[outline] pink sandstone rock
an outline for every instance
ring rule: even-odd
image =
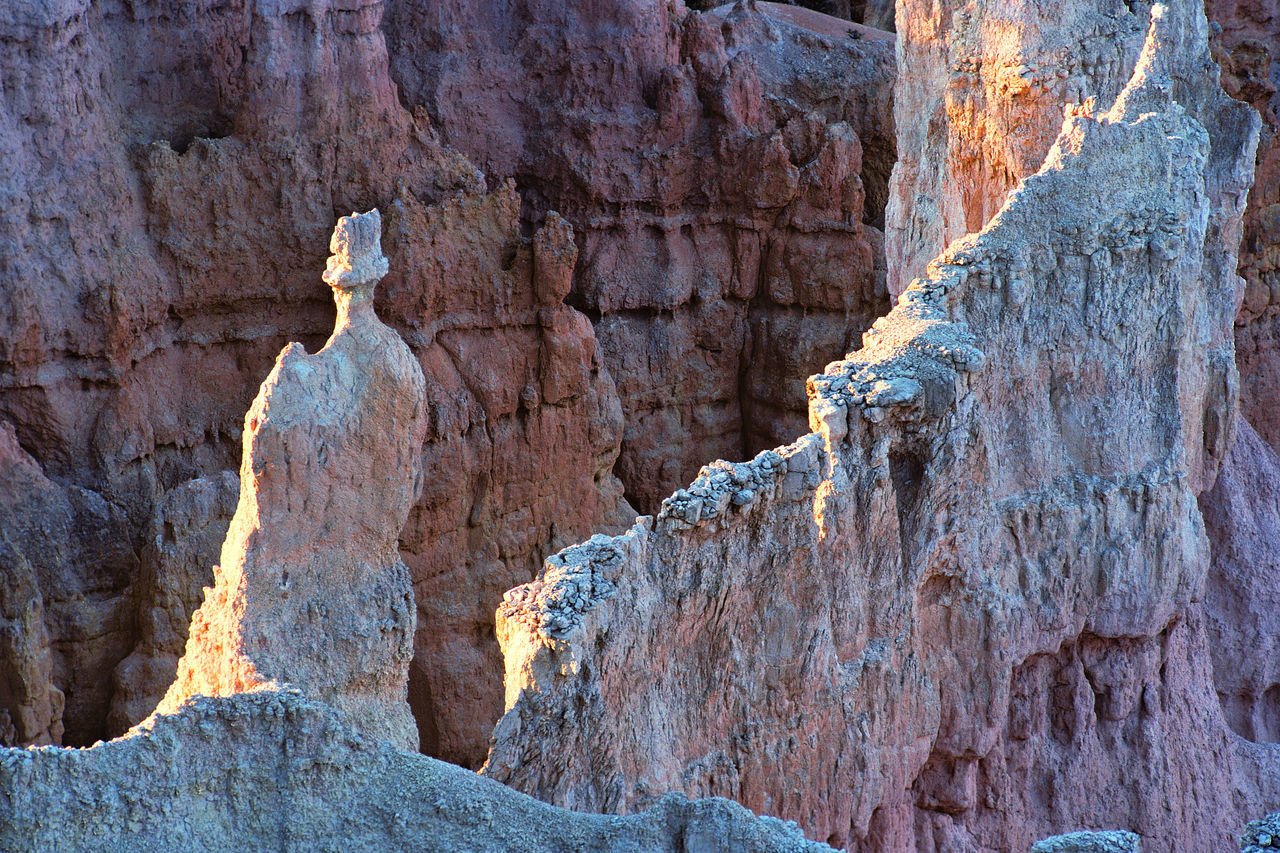
[[[639,808],[666,789],[721,795],[798,821],[809,836],[857,850],[1025,849],[1044,835],[1098,825],[1137,830],[1147,850],[1218,849],[1280,793],[1277,745],[1245,745],[1228,730],[1216,699],[1201,603],[1210,550],[1195,497],[1211,485],[1228,444],[1234,408],[1230,334],[1237,290],[1233,244],[1252,168],[1257,119],[1217,91],[1201,10],[1185,1],[1158,10],[1133,78],[1110,111],[1071,110],[1049,155],[981,232],[954,243],[865,336],[863,348],[810,381],[811,434],[743,464],[715,462],[623,537],[596,537],[549,559],[539,580],[510,592],[499,614],[509,703],[484,772],[559,805],[616,812]]]

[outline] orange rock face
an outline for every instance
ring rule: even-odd
[[[555,210],[572,224],[579,250],[569,301],[591,317],[621,402],[625,425],[617,471],[635,508],[647,512],[715,457],[739,459],[792,438],[805,428],[804,377],[845,353],[871,321],[886,310],[881,225],[894,148],[892,126],[893,43],[887,34],[815,13],[761,2],[690,15],[680,4],[609,0],[564,4],[517,0],[465,5],[405,0],[391,4],[387,18],[393,73],[409,101],[423,104],[444,140],[465,152],[489,175],[515,175],[530,221]]]

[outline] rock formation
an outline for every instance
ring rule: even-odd
[[[57,744],[68,731],[73,737],[96,739],[106,734],[102,712],[111,685],[101,674],[129,649],[130,616],[124,591],[137,572],[137,559],[129,546],[122,512],[92,491],[52,481],[21,445],[11,426],[0,423],[0,584],[0,744]]]
[[[1263,119],[1257,159],[1257,173],[1244,218],[1244,231],[1240,254],[1240,271],[1246,282],[1236,330],[1236,353],[1241,375],[1241,412],[1272,449],[1280,453],[1280,373],[1280,5],[1273,0],[1211,0],[1205,4],[1208,15],[1221,29],[1215,41],[1215,57],[1222,69],[1222,83],[1228,94],[1253,106]]]
[[[1218,91],[1202,11],[1186,2],[1154,10],[1146,45],[1130,81],[1108,112],[1089,104],[1069,110],[1049,155],[982,231],[951,246],[864,337],[864,347],[810,381],[811,434],[746,463],[714,463],[623,537],[599,537],[550,559],[538,581],[511,592],[498,615],[507,661],[507,711],[484,772],[557,804],[604,811],[640,808],[666,789],[724,796],[798,821],[810,837],[861,850],[1023,849],[1054,830],[1100,824],[1138,829],[1151,850],[1217,849],[1276,795],[1278,750],[1233,739],[1215,700],[1200,599],[1210,555],[1195,497],[1211,485],[1228,444],[1235,403],[1230,333],[1237,292],[1234,246],[1252,168],[1257,119]]]
[[[1056,136],[1064,106],[1092,99],[1100,110],[1109,106],[1126,83],[1142,44],[1150,2],[1132,3],[1110,0],[1057,3],[1029,3],[982,0],[975,3],[902,0],[902,25],[898,42],[902,72],[894,91],[899,158],[892,179],[886,216],[886,250],[890,272],[888,288],[895,297],[952,241],[982,228],[1021,181],[1037,171]]]
[[[338,312],[333,334],[320,352],[310,357],[299,343],[286,346],[246,415],[238,504],[202,607],[192,617],[190,635],[174,681],[155,713],[172,714],[192,695],[226,696],[284,681],[345,712],[358,727],[403,749],[418,750],[418,733],[407,703],[408,664],[412,657],[416,615],[408,571],[398,552],[398,537],[421,486],[421,447],[426,429],[426,391],[422,371],[405,343],[373,313],[374,288],[390,266],[381,249],[381,216],[377,211],[342,218],[333,234],[325,281],[332,287]]]
[[[1031,853],[1140,853],[1140,839],[1136,833],[1122,831],[1075,832],[1043,839],[1032,846]]]
[[[805,841],[796,825],[757,819],[737,804],[669,796],[643,815],[623,820],[565,813],[463,770],[416,754],[417,732],[407,701],[408,666],[413,652],[414,610],[408,574],[395,545],[423,476],[418,466],[426,422],[424,377],[408,346],[373,313],[373,289],[389,268],[380,246],[381,216],[377,210],[342,218],[334,232],[326,279],[338,306],[334,334],[313,357],[295,343],[284,349],[246,416],[240,496],[212,587],[194,618],[177,679],[153,716],[124,737],[86,749],[0,749],[0,848],[7,850],[302,850],[307,849],[382,850],[426,843],[428,849],[504,850],[569,844],[579,850],[818,851],[828,848]]]
[[[71,500],[55,544],[16,514],[0,518],[31,571],[0,573],[0,599],[42,600],[53,685],[67,696],[64,743],[87,744],[139,722],[172,680],[188,619],[218,553],[227,495],[186,498],[237,465],[242,418],[271,359],[289,339],[320,346],[332,325],[332,307],[317,295],[313,279],[336,214],[381,205],[393,262],[378,299],[382,316],[406,338],[430,381],[424,467],[450,473],[427,482],[400,543],[421,607],[411,691],[426,748],[457,761],[479,763],[502,702],[501,683],[474,674],[502,670],[491,620],[504,590],[531,578],[548,552],[631,517],[612,472],[622,431],[621,409],[589,322],[561,301],[564,285],[552,259],[570,237],[559,228],[538,282],[532,239],[522,232],[518,194],[439,142],[425,114],[403,107],[387,71],[382,2],[172,4],[134,8],[86,0],[52,3],[22,1],[0,10],[5,96],[0,99],[0,263],[9,284],[0,314],[0,416],[40,475],[5,493],[16,498],[37,480]],[[41,695],[46,681],[22,651],[22,694]],[[27,700],[0,699],[13,718]]]

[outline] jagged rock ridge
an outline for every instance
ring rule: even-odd
[[[715,463],[622,538],[599,537],[549,560],[539,581],[510,593],[498,616],[507,667],[508,709],[484,772],[559,805],[626,812],[670,788],[723,796],[797,820],[809,836],[861,850],[1023,849],[1053,831],[1098,824],[1138,829],[1148,850],[1215,849],[1276,794],[1277,748],[1244,745],[1228,732],[1215,698],[1199,600],[1210,555],[1195,497],[1212,483],[1229,441],[1235,403],[1230,333],[1237,295],[1234,249],[1256,142],[1256,117],[1217,91],[1202,12],[1180,2],[1154,14],[1146,47],[1130,82],[1109,112],[1070,110],[1045,161],[982,231],[951,246],[864,337],[864,347],[810,382],[812,434],[744,464]]]

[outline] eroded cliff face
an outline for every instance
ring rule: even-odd
[[[424,375],[407,345],[373,313],[373,287],[389,269],[380,247],[381,218],[376,210],[339,219],[324,280],[333,288],[338,320],[324,349],[311,356],[297,343],[285,347],[246,415],[240,496],[211,586],[194,617],[176,679],[155,713],[125,736],[84,749],[0,749],[0,846],[7,850],[61,849],[119,851],[235,849],[257,851],[332,849],[371,851],[406,848],[491,850],[542,849],[563,845],[592,850],[816,853],[830,848],[805,841],[796,825],[754,816],[737,804],[668,796],[642,815],[624,819],[567,813],[453,766],[416,754],[417,730],[406,698],[413,654],[414,610],[408,571],[397,550],[397,538],[424,477],[418,459],[427,425]],[[12,436],[5,431],[5,464],[38,479],[38,466],[9,458]],[[49,703],[28,695],[20,726],[44,713]],[[36,736],[57,738],[52,727]]]
[[[275,352],[289,339],[321,345],[334,315],[314,286],[331,221],[351,209],[382,205],[393,264],[379,300],[383,316],[406,336],[429,382],[424,470],[433,471],[403,533],[402,549],[418,591],[420,627],[412,693],[428,748],[455,761],[478,761],[501,706],[501,686],[474,673],[501,671],[491,616],[503,590],[530,577],[546,553],[628,513],[611,472],[621,434],[621,411],[587,319],[562,303],[575,246],[566,227],[523,236],[515,190],[498,182],[490,192],[474,165],[438,142],[425,116],[403,108],[388,74],[380,2],[116,5],[87,2],[8,4],[0,20],[6,88],[0,137],[0,263],[10,284],[0,320],[0,419],[12,425],[13,496],[60,491],[71,504],[57,530],[33,531],[20,506],[1,520],[24,572],[5,576],[5,619],[23,621],[23,645],[4,661],[21,674],[9,710],[12,720],[56,689],[65,695],[64,742],[82,745],[125,728],[149,713],[171,678],[201,586],[207,585],[236,496],[224,473],[235,468],[241,418]],[[37,721],[2,733],[24,744],[49,737],[56,713],[43,709]],[[449,707],[455,722],[434,722]]]
[[[1109,112],[1086,105],[1069,112],[1045,160],[982,231],[951,246],[866,335],[863,348],[810,381],[811,434],[743,464],[714,463],[623,537],[598,537],[549,559],[539,580],[510,592],[498,616],[507,663],[507,711],[484,772],[559,805],[629,811],[668,789],[721,794],[798,821],[810,837],[861,850],[1026,849],[1036,838],[1080,826],[1128,827],[1142,833],[1144,850],[1218,849],[1276,796],[1278,748],[1242,742],[1229,732],[1215,695],[1201,602],[1210,552],[1196,497],[1212,484],[1229,444],[1236,403],[1230,334],[1238,296],[1235,249],[1257,138],[1257,118],[1218,90],[1203,14],[1193,3],[1177,3],[1156,13],[1138,69]]]
[[[804,428],[803,378],[842,353],[886,306],[881,224],[894,146],[890,109],[894,58],[887,34],[800,9],[753,2],[693,15],[679,2],[623,0],[454,4],[393,0],[386,17],[393,72],[409,103],[423,104],[444,139],[474,159],[490,177],[516,177],[526,222],[537,223],[552,209],[572,223],[579,252],[570,302],[592,317],[607,368],[616,380],[626,426],[617,471],[634,506],[648,512],[711,458],[739,459],[794,437]]]

